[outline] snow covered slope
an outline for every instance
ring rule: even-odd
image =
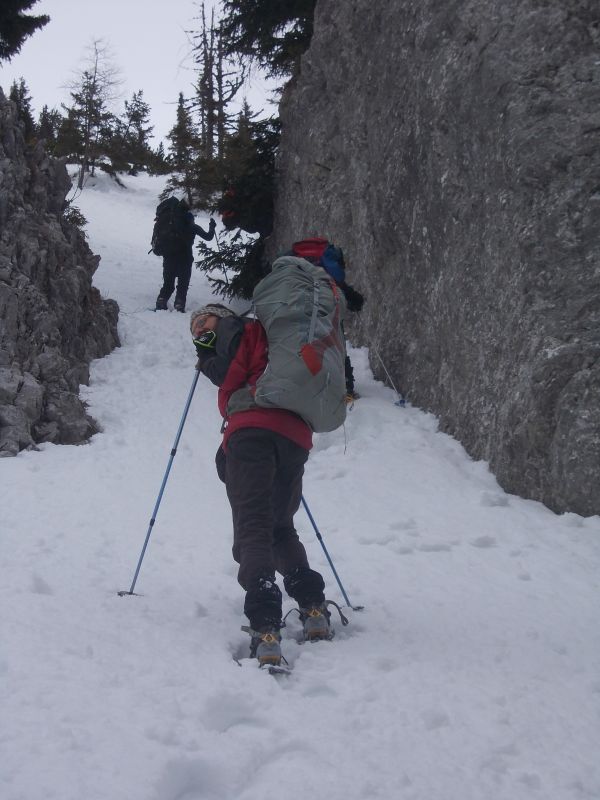
[[[364,350],[351,351],[361,398],[350,412],[345,430],[318,436],[306,472],[305,495],[352,603],[365,605],[330,643],[298,645],[292,614],[282,647],[294,670],[290,677],[271,677],[247,662],[241,669],[231,657],[243,655],[249,637],[240,631],[243,598],[232,559],[229,505],[212,463],[220,438],[215,388],[201,377],[136,587],[142,596],[119,598],[116,592],[129,588],[194,373],[195,356],[188,331],[189,314],[151,312],[160,285],[161,261],[147,252],[161,178],[125,178],[125,189],[100,176],[79,198],[93,250],[103,256],[95,284],[121,305],[121,349],[92,365],[91,384],[82,394],[104,431],[82,447],[52,446],[0,461],[0,799],[5,800],[263,800],[280,796],[316,800],[591,800],[600,798],[600,628],[598,621],[600,574],[600,519],[555,515],[539,504],[503,494],[484,463],[472,462],[454,440],[436,431],[436,419],[413,408],[396,408],[392,391],[373,380]],[[303,510],[295,518],[313,564],[324,573],[329,598],[344,602]],[[188,303],[189,309],[213,299],[202,275],[194,269]]]

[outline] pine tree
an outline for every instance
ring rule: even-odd
[[[201,31],[193,37],[196,43],[194,49],[194,62],[196,66],[197,76],[193,106],[199,116],[199,129],[201,148],[201,152],[205,160],[211,160],[215,153],[215,138],[217,113],[215,91],[215,46],[216,32],[214,24],[214,9],[211,15],[211,24],[207,27],[205,15],[205,6],[202,2],[200,18],[201,24]]]
[[[221,154],[222,195],[216,205],[227,231],[215,252],[201,242],[199,249],[201,257],[198,266],[209,274],[209,280],[218,291],[227,296],[249,297],[254,287],[264,274],[265,263],[264,254],[265,239],[272,231],[275,166],[275,155],[280,136],[280,124],[278,119],[256,122],[246,104],[237,120],[237,129],[231,133],[224,124],[223,149]],[[223,15],[219,31],[219,41],[224,59],[237,56],[243,64],[257,63],[272,77],[283,77],[295,74],[299,70],[300,58],[309,45],[312,34],[315,0],[222,0]],[[231,280],[227,280],[227,271],[235,273]],[[225,279],[218,276],[218,271],[223,271]]]
[[[190,180],[194,187],[195,200],[198,205],[206,207],[222,184],[222,166],[226,138],[231,127],[234,117],[228,113],[228,108],[243,83],[243,71],[233,66],[224,51],[221,28],[215,22],[214,10],[207,23],[204,3],[202,3],[199,17],[200,31],[191,34],[194,42],[194,61],[197,74],[194,94],[189,107],[197,119],[198,137],[197,157],[189,166]]]
[[[68,114],[69,122],[77,125],[80,138],[75,154],[80,164],[78,188],[83,189],[84,174],[89,170],[93,176],[96,164],[104,153],[114,134],[114,117],[109,110],[109,105],[116,97],[120,83],[118,71],[111,61],[107,45],[101,40],[93,40],[88,50],[87,66],[70,85],[73,104],[70,108],[64,107]]]
[[[164,195],[175,189],[182,189],[185,193],[189,205],[193,207],[193,189],[192,166],[197,157],[198,151],[198,135],[182,92],[179,93],[175,124],[166,137],[169,142],[169,160],[172,166],[174,173],[168,182]]]
[[[241,113],[236,134],[230,137],[227,143],[223,174],[223,195],[217,204],[217,210],[224,216],[224,224],[231,230],[239,228],[249,233],[257,233],[266,238],[271,232],[273,221],[273,202],[275,167],[275,157],[280,138],[280,122],[276,119],[253,121],[246,105],[245,110]]]
[[[19,120],[22,122],[25,141],[28,142],[35,136],[36,130],[31,107],[31,98],[25,80],[21,77],[19,82],[14,81],[9,92],[9,99],[15,103]]]
[[[220,161],[223,157],[225,137],[232,119],[227,110],[244,82],[244,68],[240,65],[234,67],[225,52],[221,26],[215,24],[214,9],[211,13],[210,25],[207,25],[203,2],[199,19],[201,24],[200,31],[192,35],[194,42],[194,61],[197,71],[196,92],[192,107],[199,114],[199,128],[202,152],[206,160],[216,159]]]
[[[134,176],[140,170],[148,167],[152,157],[152,152],[149,142],[149,138],[153,130],[153,126],[149,125],[150,107],[143,99],[143,90],[134,92],[131,101],[125,101],[125,114],[121,117],[122,135],[125,147],[124,151],[126,160],[130,162],[129,171]]]
[[[65,158],[70,162],[79,162],[83,153],[83,142],[82,131],[79,118],[75,109],[63,106],[66,113],[61,119],[53,149],[53,154],[58,157]]]
[[[149,173],[157,175],[165,175],[170,173],[172,168],[168,158],[166,155],[163,142],[161,141],[157,149],[153,151],[149,167]]]
[[[301,55],[306,51],[312,36],[314,11],[316,0],[290,0],[276,2],[272,0],[223,0],[222,29],[226,44],[226,52],[257,63],[272,77],[291,75],[297,72]]]
[[[264,255],[265,239],[271,233],[273,222],[273,187],[275,171],[275,156],[280,137],[280,125],[278,120],[254,121],[249,106],[245,104],[239,116],[237,131],[227,139],[223,168],[223,194],[216,205],[228,233],[220,238],[218,250],[214,251],[201,242],[198,249],[200,256],[197,266],[207,273],[214,289],[225,296],[249,298],[255,286],[264,275],[266,265]],[[225,275],[232,272],[234,277],[230,280],[219,277],[221,272]],[[247,234],[258,234],[258,238]]]
[[[25,40],[37,30],[41,28],[50,21],[50,17],[46,15],[40,15],[36,16],[23,14],[39,1],[37,0],[2,0],[0,7],[0,60],[9,60],[19,52]]]
[[[36,128],[36,134],[39,139],[44,141],[46,149],[50,152],[54,153],[58,135],[63,119],[59,111],[55,109],[50,110],[47,105],[44,105],[40,114]]]

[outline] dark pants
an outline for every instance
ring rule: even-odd
[[[285,437],[266,429],[244,428],[233,433],[227,442],[227,455],[220,447],[216,460],[219,477],[224,481],[232,511],[234,533],[233,556],[239,565],[238,580],[246,592],[245,611],[254,630],[280,626],[281,618],[281,593],[275,582],[275,571],[284,576],[284,588],[302,607],[324,602],[324,583],[320,574],[310,569],[305,550],[293,525],[293,518],[301,502],[303,471],[309,453]]]
[[[350,394],[354,392],[354,377],[353,366],[352,368],[350,357],[346,355],[344,364],[345,370],[346,392]]]
[[[185,305],[186,298],[191,276],[191,271],[193,263],[193,255],[190,251],[181,253],[171,254],[163,256],[163,285],[159,293],[159,297],[169,300],[175,289],[175,281],[177,280],[176,300]]]

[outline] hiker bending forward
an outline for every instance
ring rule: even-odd
[[[233,557],[239,565],[238,580],[245,591],[244,612],[248,618],[251,637],[251,656],[259,658],[259,664],[280,663],[279,630],[282,623],[282,594],[276,582],[275,572],[282,574],[285,591],[297,602],[306,638],[329,638],[329,615],[325,603],[323,577],[310,568],[305,550],[294,527],[293,518],[301,503],[303,471],[312,443],[312,431],[306,422],[294,413],[283,409],[258,407],[252,400],[252,390],[267,364],[267,338],[260,322],[238,316],[224,305],[212,304],[199,309],[191,314],[191,330],[198,355],[197,368],[219,388],[218,405],[225,422],[224,438],[216,456],[217,473],[225,484],[233,519]]]

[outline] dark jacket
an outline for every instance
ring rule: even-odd
[[[216,329],[216,348],[198,359],[198,368],[219,388],[218,405],[226,424],[223,443],[224,449],[230,434],[241,428],[264,428],[285,436],[306,450],[310,450],[312,446],[312,431],[306,422],[293,412],[283,409],[254,406],[231,413],[230,400],[235,391],[248,388],[251,399],[256,389],[256,382],[266,369],[268,351],[266,334],[259,321],[233,316],[220,319]]]
[[[211,241],[214,237],[214,233],[215,229],[214,224],[209,225],[209,230],[208,232],[195,223],[194,216],[190,210],[186,214],[186,224],[184,246],[185,250],[191,253],[192,251],[195,236],[198,235],[206,241]]]

